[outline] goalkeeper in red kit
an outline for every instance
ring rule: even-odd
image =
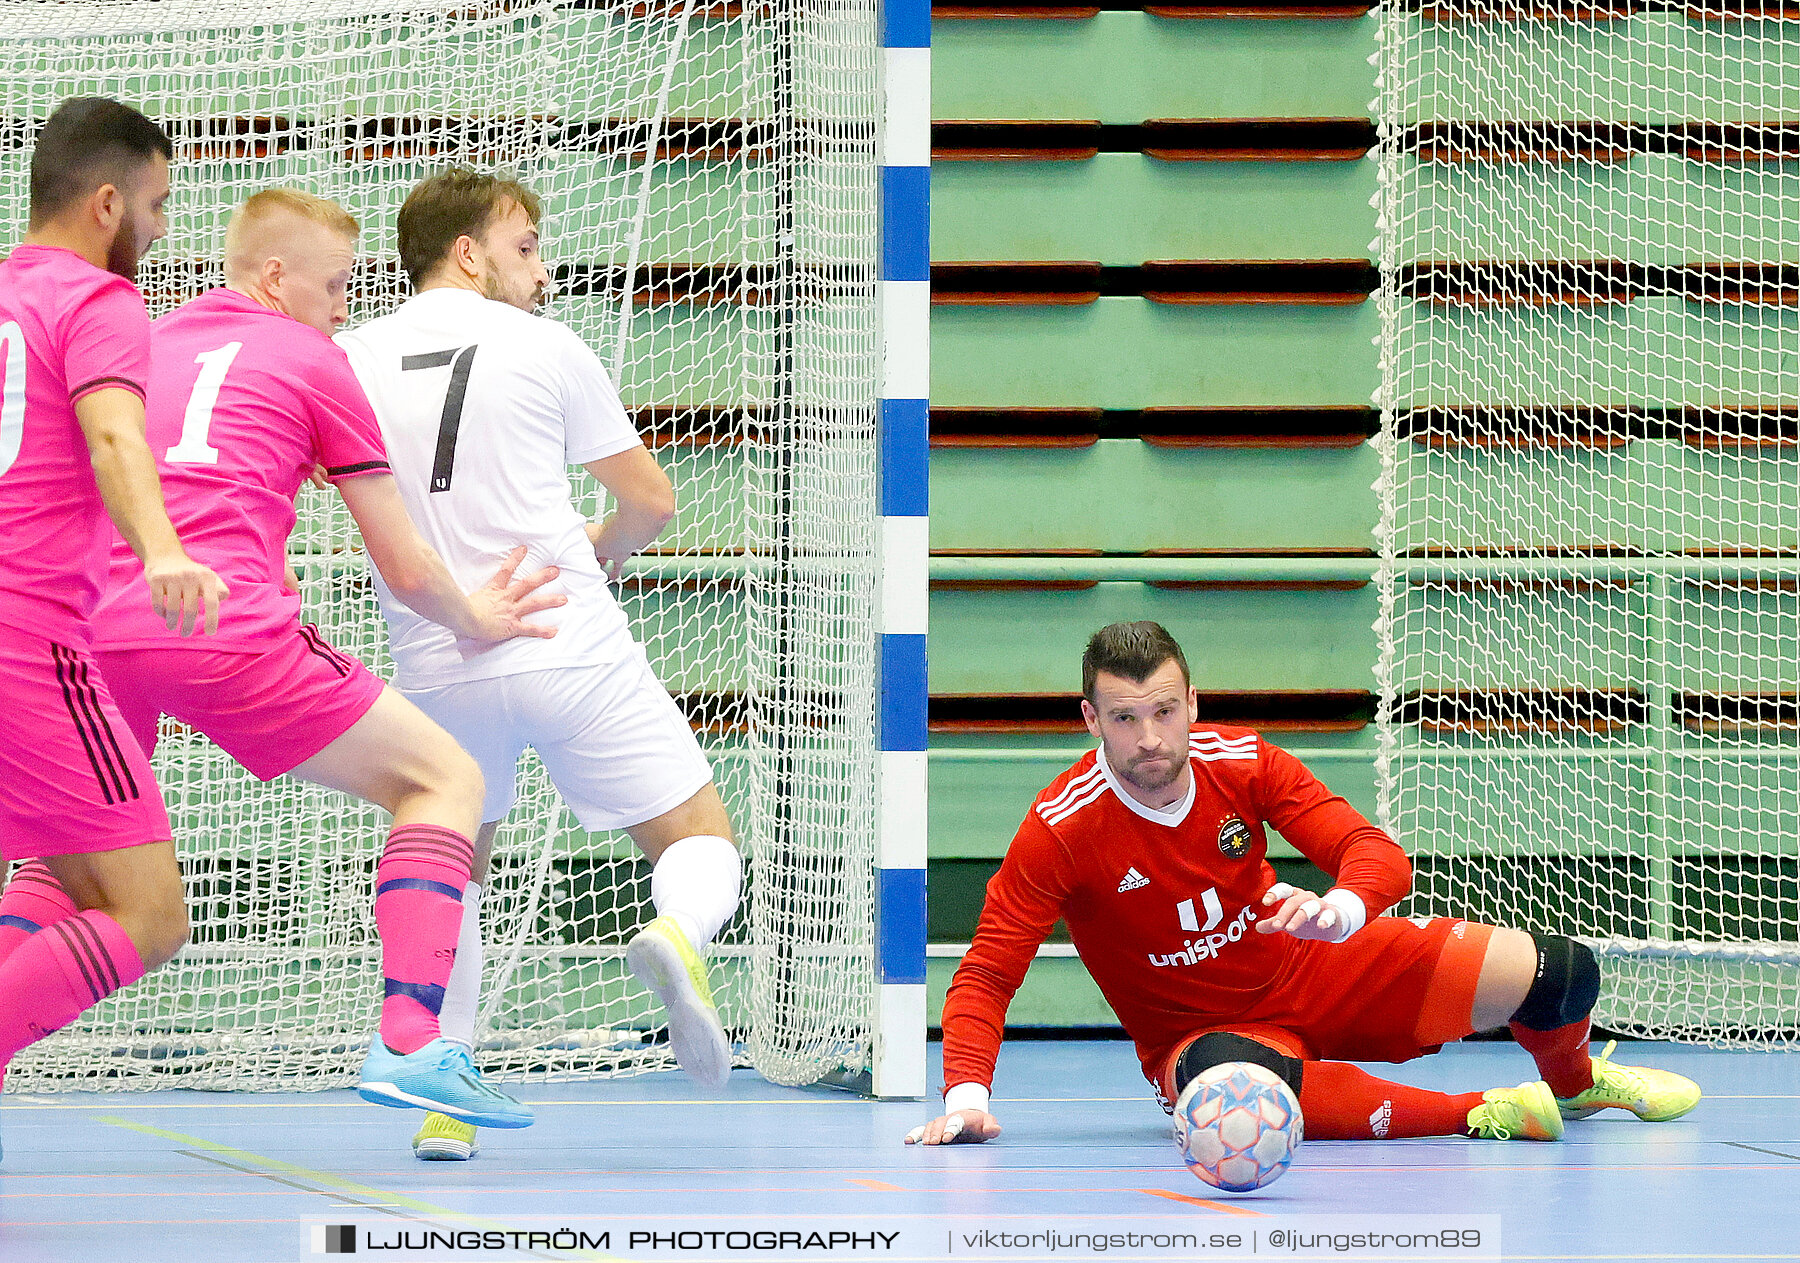
[[[1297,759],[1246,729],[1197,724],[1195,696],[1182,650],[1160,624],[1113,623],[1092,636],[1083,657],[1083,716],[1100,744],[1039,794],[992,880],[973,942],[952,980],[943,1012],[944,1114],[906,1136],[909,1143],[985,1142],[1001,1132],[987,1105],[1007,1007],[1053,923],[1064,918],[1077,951],[1124,1027],[1166,1109],[1193,1078],[1220,1062],[1253,1061],[1282,1076],[1301,1102],[1307,1139],[1372,1139],[1451,1135],[1501,1139],[1558,1140],[1565,1122],[1613,1106],[1655,1122],[1681,1117],[1701,1098],[1695,1083],[1666,1071],[1627,1067],[1589,1054],[1590,1016],[1601,982],[1593,953],[1578,941],[1457,919],[1383,916],[1409,889],[1412,869],[1399,846],[1318,781]],[[1403,1062],[1503,1022],[1536,1062],[1540,1082],[1455,1095],[1409,1087],[1371,1076],[1349,1061]],[[1280,883],[1266,857],[1270,826],[1334,881],[1318,894]]]

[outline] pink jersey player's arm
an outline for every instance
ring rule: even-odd
[[[604,486],[618,507],[601,523],[589,523],[586,530],[596,555],[610,579],[617,579],[624,561],[656,539],[674,516],[676,503],[671,481],[647,448],[640,446],[586,463],[583,467]]]
[[[553,566],[516,581],[512,574],[527,551],[521,545],[487,583],[470,594],[463,592],[436,551],[419,534],[407,513],[394,478],[388,474],[373,474],[339,480],[337,488],[360,529],[371,560],[394,596],[415,612],[467,639],[493,643],[520,636],[549,639],[556,629],[523,621],[528,615],[565,604],[566,597],[536,591],[561,573]]]
[[[187,555],[168,517],[154,460],[146,441],[144,404],[136,392],[116,386],[86,392],[73,406],[86,441],[98,489],[110,518],[143,564],[154,611],[184,636],[201,626],[209,635],[217,630],[220,605],[229,592],[226,584],[211,570]]]

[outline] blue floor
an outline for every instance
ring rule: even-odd
[[[1287,1176],[1254,1197],[1224,1201],[1182,1168],[1127,1042],[1012,1042],[1003,1053],[994,1109],[1007,1132],[992,1144],[928,1150],[901,1145],[903,1134],[928,1115],[921,1103],[874,1103],[831,1089],[780,1090],[741,1070],[726,1093],[707,1097],[677,1075],[522,1088],[540,1115],[532,1130],[484,1133],[484,1152],[471,1164],[418,1164],[406,1146],[418,1115],[361,1104],[348,1092],[260,1096],[180,1093],[6,1097],[0,1108],[0,1260],[4,1263],[257,1263],[306,1257],[303,1224],[332,1217],[432,1223],[445,1216],[661,1214],[897,1215],[1050,1213],[1185,1215],[1205,1224],[1249,1224],[1266,1215],[1426,1212],[1500,1215],[1506,1259],[1723,1259],[1800,1257],[1800,1055],[1726,1052],[1653,1044],[1624,1045],[1619,1061],[1673,1068],[1700,1081],[1708,1097],[1688,1119],[1653,1126],[1614,1111],[1575,1125],[1561,1144],[1428,1140],[1306,1143]],[[1472,1044],[1384,1072],[1413,1084],[1460,1091],[1515,1083],[1532,1075],[1529,1059],[1511,1044]]]

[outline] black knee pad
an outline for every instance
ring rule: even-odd
[[[1211,1067],[1228,1062],[1241,1061],[1263,1066],[1283,1078],[1298,1099],[1301,1088],[1303,1063],[1298,1059],[1287,1057],[1271,1047],[1247,1036],[1229,1032],[1210,1032],[1197,1037],[1184,1048],[1174,1067],[1174,1085],[1177,1096],[1192,1080]]]
[[[1578,1021],[1590,1014],[1599,995],[1600,975],[1594,955],[1588,947],[1563,936],[1533,935],[1538,957],[1536,973],[1531,988],[1511,1020],[1532,1030],[1547,1031]]]

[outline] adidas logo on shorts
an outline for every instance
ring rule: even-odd
[[[1117,890],[1121,893],[1144,887],[1150,884],[1148,879],[1139,873],[1133,865],[1119,883]]]

